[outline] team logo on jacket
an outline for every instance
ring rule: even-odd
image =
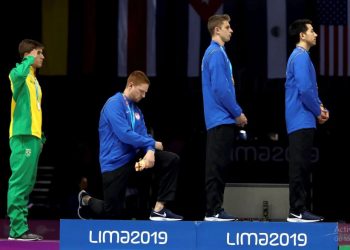
[[[31,151],[32,153],[31,149],[25,149],[25,157],[27,157],[27,158],[31,156]]]
[[[137,112],[135,112],[134,115],[135,115],[135,119],[140,120],[140,114]]]

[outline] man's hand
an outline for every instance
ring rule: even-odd
[[[320,106],[321,112],[321,113],[317,118],[319,124],[324,124],[329,118],[329,111],[322,105]]]
[[[28,56],[32,56],[36,58],[38,55],[38,50],[36,49],[31,50],[28,54]]]
[[[162,142],[156,141],[155,144],[155,149],[163,151],[161,150],[163,150],[163,146]]]
[[[152,150],[148,150],[144,157],[137,162],[135,164],[135,170],[137,171],[141,171],[148,168],[152,168],[154,166],[155,162],[155,152]]]
[[[244,113],[241,113],[241,115],[235,118],[237,126],[242,127],[243,127],[248,124],[247,118]]]

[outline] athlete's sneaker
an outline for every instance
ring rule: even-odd
[[[79,218],[82,219],[87,219],[87,218],[84,214],[82,210],[83,210],[83,206],[85,206],[88,204],[85,204],[83,200],[84,196],[89,195],[85,190],[81,190],[78,195],[78,204],[79,202],[77,213]]]
[[[178,221],[183,220],[183,217],[172,212],[168,209],[164,208],[163,209],[157,212],[153,210],[152,211],[150,215],[149,219],[153,221]]]
[[[27,231],[27,232],[18,237],[8,237],[8,240],[12,240],[25,241],[36,241],[43,240],[43,237],[40,235],[32,233],[29,231]]]
[[[204,221],[223,221],[221,222],[228,221],[237,221],[238,219],[238,218],[231,215],[224,211],[224,209],[221,209],[220,212],[214,215],[206,215],[204,219]]]
[[[288,222],[301,222],[305,223],[310,222],[319,222],[324,220],[324,218],[320,216],[313,214],[312,213],[308,211],[305,211],[301,213],[289,213],[289,215],[287,219]]]

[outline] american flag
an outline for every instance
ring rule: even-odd
[[[350,5],[350,0],[318,0],[317,2],[319,15],[320,29],[318,38],[320,46],[320,75],[327,76],[338,76],[342,77],[346,76],[350,76],[350,47],[349,49],[350,35],[349,29],[350,17],[349,13]]]

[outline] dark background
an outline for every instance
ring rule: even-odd
[[[69,2],[68,73],[61,76],[38,76],[43,92],[43,128],[48,139],[40,160],[41,166],[54,166],[54,176],[49,198],[49,208],[30,215],[37,218],[76,218],[76,199],[81,178],[85,176],[88,180],[88,192],[102,198],[101,181],[98,158],[98,127],[99,113],[105,101],[117,91],[122,91],[127,80],[116,73],[117,35],[117,1],[88,1],[77,0]],[[254,0],[223,1],[234,8],[233,13],[229,13],[236,31],[231,42],[225,46],[233,65],[238,100],[249,120],[247,141],[237,140],[239,148],[252,150],[247,153],[233,152],[234,163],[228,174],[229,182],[270,183],[288,183],[287,146],[284,117],[284,79],[268,80],[266,70],[266,41],[259,17],[265,10],[264,1]],[[150,77],[151,87],[146,99],[141,104],[148,127],[154,131],[155,138],[163,142],[165,149],[178,153],[182,159],[177,200],[174,209],[190,220],[201,220],[204,215],[204,186],[205,130],[202,107],[201,85],[199,77],[188,78],[185,73],[184,62],[178,51],[169,49],[167,53],[168,63],[157,66],[157,77]],[[350,205],[346,200],[348,196],[348,177],[346,169],[348,164],[348,123],[349,77],[318,77],[320,97],[330,111],[331,118],[328,123],[318,128],[316,137],[313,182],[313,203],[314,211],[333,221],[350,220]],[[8,73],[18,60],[17,45],[24,37],[42,41],[41,20],[41,0],[28,1],[14,1],[2,4],[1,26],[0,95],[1,104],[0,117],[0,217],[6,217],[6,202],[7,182],[10,174],[8,136],[11,94]],[[180,12],[187,7],[188,1],[164,1],[166,20],[157,46],[176,47],[179,42],[178,34],[183,31],[177,27],[187,18]],[[96,15],[93,24],[95,32],[95,60],[91,71],[85,74],[78,64],[83,55],[84,34],[78,32],[84,25],[83,12],[87,2],[94,3]],[[314,20],[314,27],[318,33],[317,14],[315,10],[315,1],[297,0],[287,0],[287,24],[297,18],[309,18]],[[315,48],[311,55],[317,69],[318,54]],[[280,135],[278,141],[270,140],[271,133]],[[288,55],[294,47],[288,44]],[[211,41],[208,34],[207,45]]]

